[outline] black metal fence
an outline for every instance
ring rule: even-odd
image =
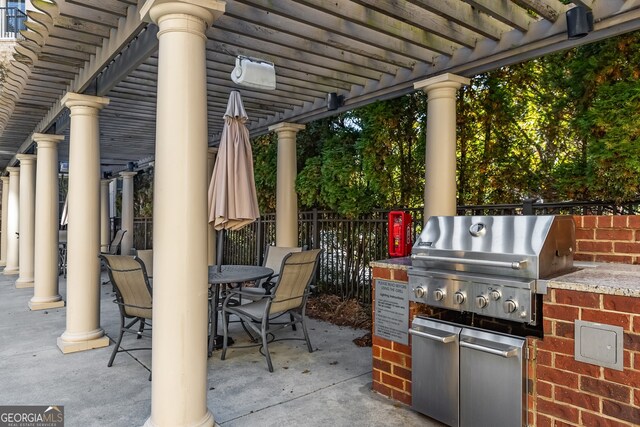
[[[316,283],[320,291],[357,299],[364,304],[371,304],[371,271],[370,262],[388,258],[388,210],[380,210],[350,220],[334,212],[314,210],[298,213],[299,245],[309,248],[323,248],[323,253]],[[483,206],[458,206],[458,215],[511,215],[534,214],[604,215],[640,215],[640,200],[621,204],[602,202],[579,202],[539,203],[529,199],[522,204],[487,205]],[[240,230],[226,232],[223,261],[226,264],[261,264],[266,246],[275,244],[275,213],[262,215],[259,220]],[[137,218],[134,223],[134,246],[139,249],[152,247],[152,223],[150,218]],[[422,231],[423,209],[406,209],[413,217],[412,236],[416,236]]]
[[[26,14],[20,9],[13,7],[2,7],[0,10],[0,38],[7,39],[14,39],[19,38],[19,32],[26,29],[25,23],[27,18]]]

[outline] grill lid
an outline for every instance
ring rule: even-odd
[[[412,250],[412,262],[414,267],[496,275],[534,279],[545,279],[572,269],[575,244],[575,224],[571,216],[434,216],[429,219]]]

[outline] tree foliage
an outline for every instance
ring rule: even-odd
[[[552,200],[630,200],[638,198],[640,187],[640,32],[635,32],[474,76],[470,84],[459,91],[457,106],[457,172],[459,204],[515,203],[530,197]],[[355,110],[311,123],[298,134],[298,175],[296,185],[301,209],[324,208],[352,216],[377,208],[420,207],[423,203],[425,139],[427,100],[423,92],[416,92],[399,98],[375,103]],[[277,140],[273,134],[254,139],[257,187],[262,211],[273,211],[275,207]]]

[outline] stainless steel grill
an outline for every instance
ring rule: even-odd
[[[570,216],[436,216],[429,219],[412,250],[412,266],[409,270],[410,300],[432,306],[536,325],[539,308],[536,303],[536,293],[546,293],[545,279],[570,271],[573,267],[573,256],[575,245],[575,224]]]

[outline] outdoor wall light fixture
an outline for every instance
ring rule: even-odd
[[[330,112],[331,111],[335,110],[344,105],[344,97],[343,95],[339,95],[335,92],[332,92],[327,94],[327,108]]]
[[[239,85],[264,90],[276,90],[276,80],[275,67],[273,63],[265,60],[241,56],[236,57],[236,64],[231,74],[231,78],[233,82]]]
[[[568,39],[576,39],[584,37],[594,29],[593,16],[592,10],[582,5],[579,5],[566,11],[566,15],[567,31]]]

